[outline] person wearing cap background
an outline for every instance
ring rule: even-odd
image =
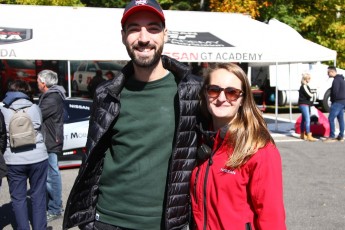
[[[167,37],[164,14],[159,4],[154,0],[140,1],[131,1],[126,7],[121,21],[122,27],[122,39],[131,60],[115,78],[102,84],[96,90],[90,118],[86,158],[81,167],[67,202],[63,224],[64,230],[78,225],[82,229],[138,229],[143,230],[166,229],[188,229],[191,217],[190,212],[189,184],[191,172],[195,164],[197,135],[195,129],[197,121],[196,114],[198,110],[198,95],[201,85],[201,78],[192,74],[188,66],[161,54]]]

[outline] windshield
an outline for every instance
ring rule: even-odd
[[[33,60],[7,60],[8,66],[12,68],[21,69],[35,69],[35,61]]]
[[[98,62],[99,68],[103,70],[121,70],[122,68],[123,67],[119,64],[112,62]]]

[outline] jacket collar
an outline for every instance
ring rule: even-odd
[[[112,81],[112,85],[111,83],[107,88],[108,93],[115,98],[117,98],[121,91],[125,83],[126,79],[134,73],[133,62],[129,61],[124,67],[121,71],[121,73],[115,77]],[[161,56],[163,67],[173,73],[173,74],[177,79],[178,83],[179,82],[184,79],[191,73],[191,69],[187,66],[180,62],[175,59],[169,57],[165,55]]]
[[[30,100],[29,96],[21,92],[16,92],[11,91],[7,92],[3,101],[3,103],[7,106],[13,105],[12,104],[13,102],[19,99],[23,99]]]

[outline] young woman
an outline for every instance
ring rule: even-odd
[[[221,230],[255,229],[266,230],[285,230],[285,213],[283,201],[282,170],[281,157],[267,128],[264,120],[254,101],[247,77],[243,71],[238,65],[229,63],[219,63],[211,67],[206,77],[200,94],[201,100],[201,108],[205,115],[208,122],[201,128],[202,136],[202,142],[198,152],[198,163],[192,174],[190,190],[192,201],[192,209],[195,222],[194,229]]]
[[[8,169],[7,176],[12,204],[13,209],[17,225],[17,229],[30,229],[29,215],[27,203],[27,181],[30,185],[30,193],[32,220],[31,224],[32,229],[47,229],[46,208],[46,187],[48,163],[48,155],[41,131],[42,118],[41,111],[37,105],[33,103],[30,96],[31,88],[27,82],[20,80],[15,80],[9,84],[8,90],[3,101],[4,106],[0,108],[5,120],[7,136],[7,146],[4,154],[4,158]],[[10,142],[9,128],[11,119],[15,112],[24,109],[31,119],[36,135],[35,145],[25,146],[15,148],[11,147]]]
[[[311,120],[310,115],[310,106],[314,105],[312,100],[313,94],[308,84],[309,83],[311,78],[310,74],[306,73],[302,73],[301,85],[299,91],[299,98],[298,102],[299,108],[302,114],[302,118],[300,126],[300,132],[301,130],[300,138],[304,140],[313,141],[317,141],[317,139],[313,137],[311,132],[310,129]]]

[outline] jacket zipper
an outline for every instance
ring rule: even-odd
[[[199,175],[200,171],[200,167],[199,167],[196,173],[195,179],[194,182],[194,187],[193,191],[194,195],[195,198],[197,197],[196,194],[197,196],[196,192],[196,188]],[[195,199],[195,201],[197,203],[198,203],[198,199]]]
[[[212,151],[211,156],[208,161],[208,163],[206,169],[204,183],[204,195],[203,193],[204,197],[203,201],[204,203],[204,228],[202,229],[206,230],[207,226],[207,184],[209,169],[212,164],[213,164],[212,155],[213,157],[213,153]]]

